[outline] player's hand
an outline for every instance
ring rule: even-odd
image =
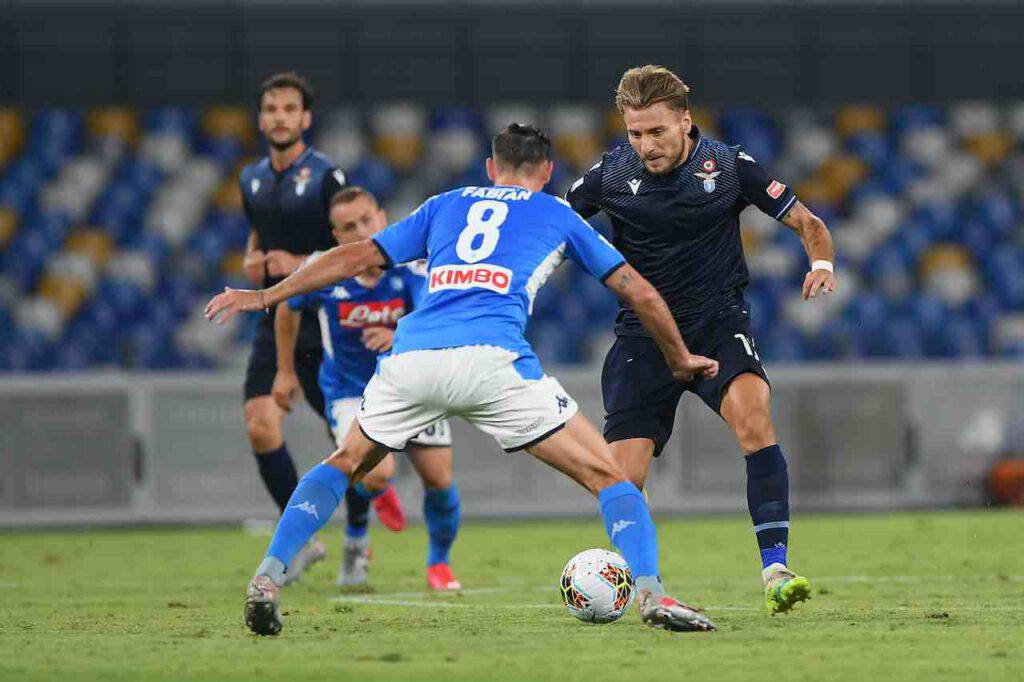
[[[362,340],[366,348],[372,351],[379,353],[385,352],[391,349],[393,342],[394,330],[386,327],[368,327],[363,330],[362,335]]]
[[[246,253],[243,263],[243,273],[247,280],[258,285],[262,283],[264,275],[266,258],[266,253],[261,250],[257,249]]]
[[[690,354],[684,357],[682,361],[672,368],[673,377],[678,381],[689,381],[698,375],[706,379],[714,378],[717,374],[719,369],[719,363],[715,360],[703,356]]]
[[[271,277],[286,277],[294,272],[300,266],[304,259],[300,256],[297,256],[286,251],[278,249],[274,249],[266,252],[266,259],[267,271]]]
[[[836,289],[836,280],[834,274],[824,269],[818,269],[809,272],[805,278],[802,294],[803,300],[808,300],[815,297],[819,292],[824,295],[830,293]]]
[[[216,320],[217,324],[222,324],[240,312],[257,311],[264,309],[262,298],[259,291],[254,290],[234,289],[226,287],[224,292],[216,296],[207,304],[204,313],[207,320]]]
[[[295,371],[284,371],[278,370],[275,377],[272,389],[272,396],[274,401],[280,408],[286,412],[291,412],[291,401],[299,386],[299,381]]]

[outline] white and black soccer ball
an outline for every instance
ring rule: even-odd
[[[562,600],[569,612],[582,622],[607,623],[617,620],[628,609],[634,598],[634,581],[626,561],[617,553],[603,549],[588,549],[571,558],[563,570],[559,583]]]

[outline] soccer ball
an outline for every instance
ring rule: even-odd
[[[607,623],[615,621],[628,609],[634,598],[634,581],[626,562],[619,554],[605,549],[588,549],[571,558],[562,572],[559,585],[563,603],[572,615],[584,622]]]

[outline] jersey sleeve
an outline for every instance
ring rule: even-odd
[[[744,152],[742,148],[737,148],[736,167],[742,193],[745,199],[766,214],[778,220],[782,220],[788,212],[795,204],[797,200],[795,193],[785,184],[770,177],[765,169],[750,156]]]
[[[385,267],[391,268],[395,265],[421,259],[427,257],[427,240],[430,222],[437,208],[438,196],[430,198],[408,217],[391,225],[372,238],[385,260]]]
[[[346,175],[342,169],[335,167],[326,170],[321,183],[321,204],[323,207],[325,219],[327,219],[329,224],[330,203],[335,194],[347,185],[347,179]]]
[[[593,166],[581,177],[572,184],[565,197],[569,204],[577,213],[585,218],[589,218],[601,210],[600,202],[601,196],[602,172],[602,166],[600,162]]]
[[[567,212],[566,256],[579,264],[592,276],[603,282],[626,262],[624,256],[597,231],[578,215]]]

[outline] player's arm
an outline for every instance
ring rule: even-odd
[[[243,262],[243,271],[245,278],[253,284],[259,286],[263,284],[266,267],[266,254],[260,248],[258,233],[254,230],[250,230]]]
[[[811,268],[805,278],[802,295],[804,300],[815,297],[819,290],[825,295],[835,290],[836,284],[833,265],[835,256],[832,237],[825,223],[798,200],[781,221],[799,235],[811,264]]]
[[[227,288],[208,303],[204,312],[207,319],[213,319],[221,314],[217,322],[222,323],[240,312],[262,310],[298,295],[314,291],[354,276],[371,267],[383,267],[391,265],[373,239],[335,247],[325,252],[318,258],[309,262],[277,284],[267,289],[255,290],[244,290]]]
[[[274,400],[285,412],[291,412],[290,403],[299,386],[298,378],[295,370],[294,359],[301,320],[301,311],[292,309],[288,304],[277,305],[274,328],[277,358],[277,369],[273,383],[272,394]]]
[[[718,373],[718,361],[690,353],[682,338],[677,325],[666,303],[657,290],[630,265],[624,263],[605,280],[605,284],[622,300],[630,305],[663,354],[675,378],[682,381],[689,381],[696,373],[710,379]]]
[[[829,293],[835,289],[836,281],[833,273],[834,253],[832,238],[825,224],[799,201],[791,188],[770,176],[755,160],[741,149],[737,149],[736,170],[745,199],[762,211],[797,232],[803,243],[811,263],[810,271],[805,278],[803,289],[803,299],[815,297],[818,292]]]

